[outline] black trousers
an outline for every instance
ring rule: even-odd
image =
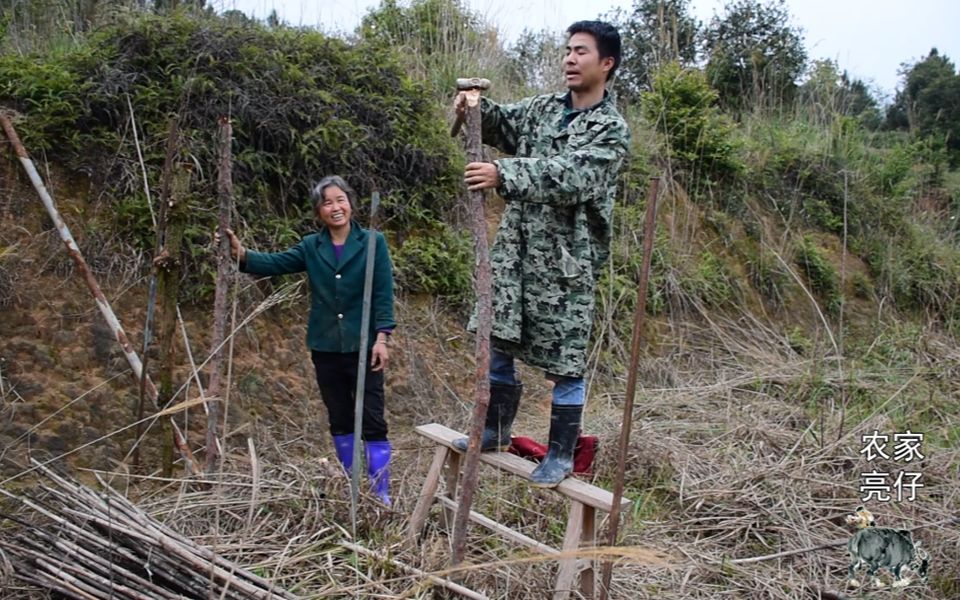
[[[359,353],[335,353],[311,351],[311,355],[321,396],[329,414],[330,430],[332,435],[342,435],[354,432],[354,414]],[[384,415],[384,371],[370,371],[370,354],[367,359],[362,427],[362,439],[368,441],[387,441],[387,425]]]

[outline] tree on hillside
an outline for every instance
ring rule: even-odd
[[[934,47],[925,58],[911,66],[905,64],[901,72],[904,82],[903,88],[897,91],[894,103],[888,108],[886,124],[892,128],[909,129],[916,135],[941,141],[953,156],[954,163],[960,156],[960,78],[954,65],[947,56],[940,54]]]
[[[607,14],[605,18],[617,26],[622,36],[623,62],[617,73],[615,88],[622,97],[637,97],[642,91],[650,89],[653,71],[669,63],[675,62],[685,67],[693,64],[696,58],[701,25],[690,13],[691,0],[635,0],[632,7],[628,13],[619,8]]]
[[[711,84],[719,91],[721,102],[730,109],[741,110],[749,106],[777,106],[792,100],[796,89],[796,81],[803,73],[807,56],[803,45],[802,30],[790,24],[790,15],[784,0],[773,0],[765,5],[756,0],[731,0],[724,8],[724,14],[714,16],[704,32],[704,48],[707,58],[706,73]]]
[[[475,45],[482,29],[480,21],[460,0],[414,0],[407,6],[400,6],[396,0],[381,0],[381,4],[363,17],[359,30],[364,39],[382,41],[395,46],[410,48],[424,54],[437,54],[458,50],[466,46]]]
[[[456,79],[465,76],[487,77],[497,82],[496,90],[509,89],[514,72],[511,62],[497,36],[497,32],[465,4],[464,0],[413,0],[407,5],[400,5],[397,0],[381,0],[379,6],[370,10],[364,17],[356,32],[358,37],[375,45],[399,50],[409,71],[436,93],[445,98],[454,88]]]
[[[876,129],[882,121],[877,101],[871,94],[864,82],[859,79],[851,79],[846,71],[840,71],[836,62],[831,60],[818,60],[813,63],[807,80],[800,88],[800,100],[820,121],[827,122],[838,116],[855,117],[868,128]]]
[[[647,120],[655,126],[664,154],[671,159],[671,170],[675,176],[680,173],[692,176],[683,183],[690,188],[695,187],[693,179],[709,184],[733,179],[743,168],[737,157],[737,143],[733,135],[733,122],[720,112],[717,102],[717,92],[708,83],[703,72],[695,68],[683,68],[677,61],[663,65],[651,73],[651,90],[642,93],[642,111]]]
[[[518,39],[510,48],[508,52],[518,79],[534,90],[544,92],[561,90],[563,86],[561,63],[566,41],[564,36],[547,30],[534,31],[529,29],[524,29]]]

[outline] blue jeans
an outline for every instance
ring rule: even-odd
[[[572,377],[549,375],[549,379],[555,381],[552,403],[558,405],[583,406],[585,402],[585,379],[581,377]],[[490,382],[506,385],[518,385],[513,357],[491,349],[490,370]]]

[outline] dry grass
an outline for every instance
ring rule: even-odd
[[[627,567],[617,570],[622,583],[638,590],[668,589],[661,598],[802,598],[806,587],[843,589],[847,556],[843,546],[747,564],[730,564],[730,559],[743,559],[845,541],[850,535],[842,520],[860,503],[859,473],[873,469],[922,471],[925,485],[916,502],[871,503],[879,525],[904,529],[934,525],[915,534],[933,555],[931,589],[915,586],[912,597],[934,598],[957,597],[960,591],[950,587],[957,578],[957,529],[944,521],[957,516],[960,489],[955,472],[960,456],[957,448],[926,444],[921,465],[866,463],[859,454],[862,434],[877,431],[889,434],[903,430],[896,415],[910,415],[914,430],[928,430],[912,389],[943,375],[920,365],[906,373],[873,372],[847,364],[847,379],[840,378],[836,361],[829,356],[806,359],[795,354],[773,331],[756,323],[715,321],[707,326],[675,325],[671,331],[672,351],[646,364],[648,389],[641,392],[627,468],[628,489],[636,501],[635,519],[624,541],[629,544],[655,544],[690,558],[690,565],[681,572],[652,573]],[[599,482],[613,480],[615,459],[613,449],[619,420],[614,417],[619,398],[610,393],[604,406],[594,408],[593,431],[599,430],[608,452],[600,455]],[[848,412],[841,426],[841,388],[853,383],[870,394],[871,401]],[[828,388],[820,402],[811,403],[810,384]]]
[[[899,418],[916,413],[914,389],[945,372],[919,363],[913,370],[875,372],[850,364],[840,379],[833,358],[799,356],[773,329],[756,322],[715,319],[711,322],[672,324],[669,347],[645,361],[626,476],[627,494],[634,501],[614,574],[612,598],[814,598],[807,589],[842,590],[847,560],[843,545],[755,562],[730,562],[844,541],[850,536],[842,521],[860,503],[859,474],[866,466],[859,456],[861,433],[899,431]],[[442,306],[401,300],[400,321],[390,381],[389,416],[396,450],[392,510],[364,496],[357,540],[349,534],[349,483],[336,466],[325,435],[314,430],[323,418],[262,420],[228,442],[222,471],[207,484],[113,472],[111,484],[164,524],[287,589],[307,597],[433,598],[435,594],[425,578],[396,564],[447,577],[450,537],[437,518],[431,518],[420,544],[412,550],[402,548],[408,521],[433,450],[411,432],[414,424],[436,421],[461,428],[469,413],[472,340]],[[960,488],[956,475],[960,451],[931,444],[925,445],[924,482],[919,501],[869,505],[880,526],[914,528],[932,557],[931,585],[914,584],[909,592],[913,598],[956,598],[958,532],[943,521],[956,514]],[[539,597],[552,586],[556,562],[511,546],[474,527],[468,541],[470,570],[460,576],[460,582],[493,598]],[[485,468],[476,500],[476,509],[545,543],[560,546],[567,505],[552,492],[531,489],[518,479]],[[609,489],[614,473],[622,385],[616,381],[596,382],[584,428],[602,439],[594,483]],[[515,433],[545,437],[549,388],[535,371],[522,370],[528,389]],[[870,406],[850,408],[841,431],[839,390],[853,381],[872,396]],[[923,340],[926,353],[956,361],[954,348],[931,334]],[[354,541],[391,559],[357,555],[342,544]],[[813,387],[829,390],[820,402],[811,402]]]

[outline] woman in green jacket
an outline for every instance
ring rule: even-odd
[[[318,232],[308,235],[298,244],[284,252],[264,253],[246,250],[233,231],[227,230],[233,256],[239,261],[241,271],[261,275],[276,275],[306,271],[311,292],[311,305],[306,340],[311,353],[322,398],[328,410],[331,431],[337,456],[347,472],[351,472],[354,443],[354,412],[362,314],[362,304],[368,237],[372,232],[363,229],[351,219],[356,199],[355,191],[339,176],[327,176],[317,184],[311,194],[315,212],[322,225]],[[389,465],[391,450],[384,413],[384,369],[389,360],[388,339],[394,327],[392,266],[385,240],[381,233],[376,233],[376,246],[369,335],[374,341],[368,352],[369,367],[366,373],[362,434],[373,491],[389,506]]]

